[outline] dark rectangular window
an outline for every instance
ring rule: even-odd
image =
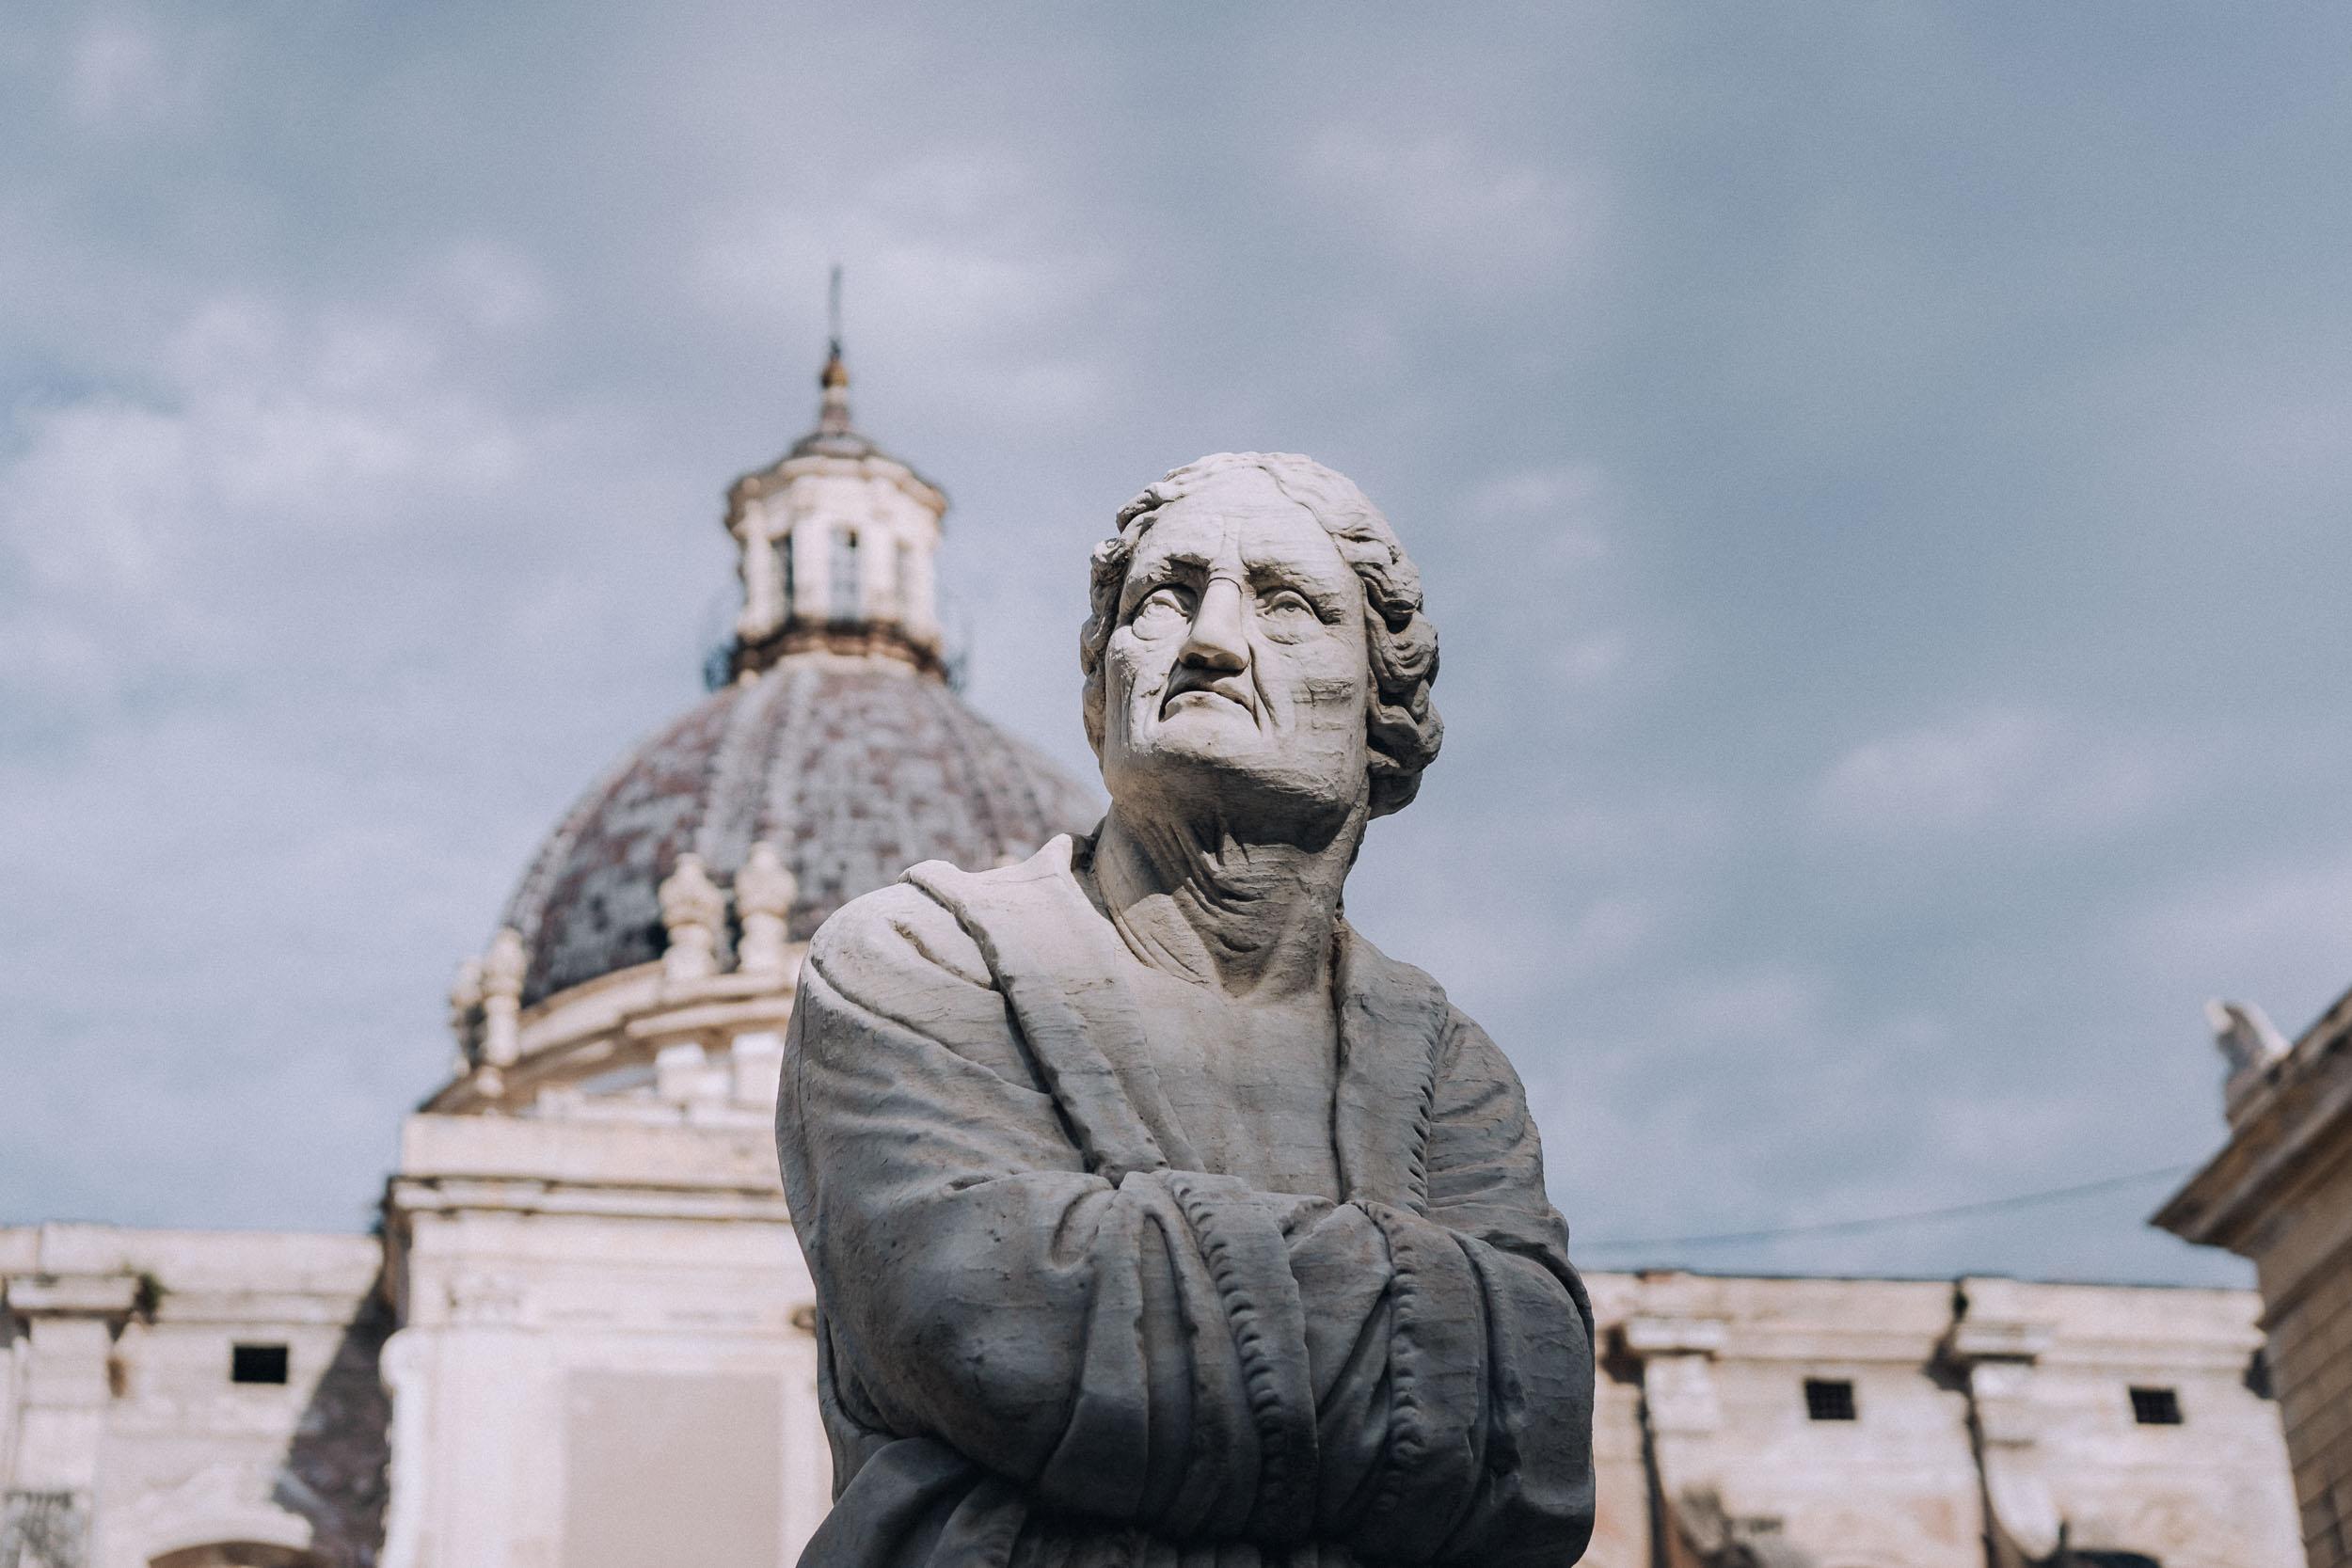
[[[2168,1386],[2134,1386],[2128,1390],[2135,1422],[2144,1425],[2181,1425],[2184,1419],[2176,1390]]]
[[[864,610],[861,572],[858,554],[858,536],[854,531],[841,530],[834,532],[830,565],[830,614],[834,621],[849,622],[862,619]]]
[[[1804,1395],[1808,1418],[1815,1421],[1854,1421],[1857,1418],[1853,1385],[1850,1380],[1805,1379]]]
[[[237,1384],[285,1385],[289,1376],[289,1350],[285,1344],[237,1343],[231,1347],[230,1381]]]

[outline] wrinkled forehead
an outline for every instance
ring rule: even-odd
[[[1216,475],[1154,512],[1136,546],[1129,576],[1176,563],[1204,568],[1225,565],[1257,575],[1274,571],[1330,579],[1353,575],[1334,541],[1308,507],[1282,493],[1271,476],[1259,469],[1236,469]]]

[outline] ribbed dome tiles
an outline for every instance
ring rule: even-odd
[[[536,856],[504,917],[521,934],[530,960],[522,998],[526,1005],[605,974],[659,958],[664,941],[656,891],[684,852],[698,852],[713,878],[727,882],[758,839],[772,841],[799,882],[789,934],[802,941],[845,901],[894,880],[908,865],[935,857],[973,869],[1032,851],[1055,833],[1089,831],[1101,812],[1097,794],[970,710],[942,683],[892,659],[817,656],[790,657],[755,678],[721,689],[654,736],[579,802]]]

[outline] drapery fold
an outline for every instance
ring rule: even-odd
[[[1343,931],[1339,966],[1341,1059],[1332,1127],[1345,1200],[1259,1191],[1234,1176],[1200,1170],[1157,1087],[1147,1024],[1120,974],[1116,936],[1073,880],[1068,839],[1020,866],[974,875],[933,863],[849,906],[820,931],[803,966],[779,1107],[779,1148],[795,1221],[821,1293],[820,1398],[836,1453],[837,1503],[803,1560],[811,1568],[1344,1568],[1357,1562],[1569,1563],[1590,1531],[1592,1351],[1589,1309],[1540,1180],[1540,1153],[1518,1083],[1496,1050],[1427,977]]]

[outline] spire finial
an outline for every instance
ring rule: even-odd
[[[847,395],[849,378],[843,357],[841,309],[842,268],[837,262],[831,267],[828,302],[829,355],[820,375],[821,401],[818,429],[822,435],[843,435],[851,431]]]
[[[843,267],[836,261],[830,269],[828,302],[828,333],[831,357],[837,360],[841,357],[843,337],[842,317],[842,297]]]

